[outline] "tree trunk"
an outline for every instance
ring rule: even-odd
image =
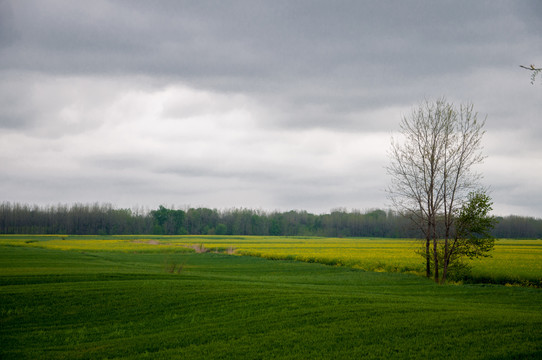
[[[426,250],[425,248],[426,254],[426,277],[429,278],[431,277],[431,264],[430,266],[431,260],[430,242],[430,238],[428,236],[426,239]]]
[[[438,251],[438,241],[436,237],[434,237],[433,242],[433,246],[434,266],[434,281],[437,283],[439,283],[439,270]]]
[[[449,263],[447,256],[445,256],[443,260],[443,271],[441,280],[441,284],[444,284],[446,280],[447,276],[448,267]]]
[[[441,283],[444,284],[446,280],[450,254],[449,253],[449,246],[448,235],[447,233],[445,240],[444,238],[445,243],[445,247],[443,259],[443,272],[442,274]]]

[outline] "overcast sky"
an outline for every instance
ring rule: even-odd
[[[542,1],[528,1],[281,1],[142,1],[0,0],[0,201],[47,205],[62,203],[110,203],[118,207],[199,206],[222,209],[242,206],[270,211],[298,209],[321,214],[337,207],[351,209],[389,208],[385,189],[390,181],[386,171],[391,135],[398,130],[400,120],[423,100],[444,97],[455,104],[472,102],[480,117],[487,117],[484,145],[485,163],[476,169],[484,174],[483,184],[490,187],[496,214],[542,216],[542,75],[532,86],[529,72],[518,65],[542,65]]]

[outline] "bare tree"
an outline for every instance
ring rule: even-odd
[[[444,252],[444,259],[450,251],[450,241],[455,235],[455,215],[467,199],[468,193],[478,187],[480,175],[472,171],[473,166],[483,161],[482,146],[481,141],[484,133],[483,128],[485,120],[479,121],[472,104],[462,105],[458,108],[442,99],[433,102],[425,101],[408,116],[403,118],[400,124],[401,139],[391,139],[390,163],[386,169],[391,177],[391,184],[388,190],[392,203],[399,212],[408,217],[423,234],[425,239],[425,246],[422,252],[426,262],[426,276],[431,277],[431,266],[435,281],[439,283],[440,254]]]

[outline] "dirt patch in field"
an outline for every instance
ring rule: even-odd
[[[232,247],[224,248],[208,248],[203,244],[189,244],[167,243],[162,243],[156,240],[133,240],[132,243],[138,243],[154,245],[180,246],[186,248],[193,249],[197,253],[208,253],[206,252],[222,253],[231,255],[235,254],[236,249]]]
[[[187,246],[195,250],[196,253],[204,253],[209,252],[209,248],[208,250],[203,244],[194,244],[190,246]]]
[[[144,243],[154,245],[161,245],[162,243],[158,242],[160,241],[154,240],[143,241],[141,240],[134,240],[131,242],[136,243]],[[166,245],[168,244],[164,244],[162,245]]]

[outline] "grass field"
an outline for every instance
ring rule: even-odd
[[[424,275],[423,259],[414,251],[420,248],[421,243],[415,240],[403,239],[356,239],[305,237],[222,236],[109,236],[105,237],[89,236],[37,236],[5,235],[0,237],[0,243],[22,246],[29,246],[63,250],[144,252],[180,252],[193,251],[193,248],[205,248],[211,251],[228,252],[240,255],[249,255],[271,259],[293,260],[343,266],[369,271],[410,273]],[[498,239],[491,257],[471,261],[472,270],[468,280],[472,282],[530,285],[542,287],[542,240],[516,240]]]
[[[142,238],[92,240],[88,238],[54,237],[2,238],[0,248],[0,359],[378,359],[529,359],[542,358],[542,289],[493,285],[437,285],[422,277],[410,274],[369,272],[358,269],[292,261],[270,261],[262,258],[211,253],[198,254],[180,244],[179,239]],[[244,237],[230,241],[253,241]],[[193,244],[200,244],[202,239],[193,238]],[[220,239],[206,239],[219,244]]]

